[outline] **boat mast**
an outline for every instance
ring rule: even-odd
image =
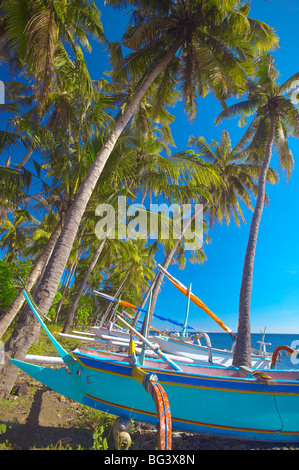
[[[186,311],[185,315],[184,324],[181,334],[181,337],[185,337],[186,333],[188,319],[190,306],[190,296],[191,292],[192,284],[190,283],[188,291],[187,302],[186,307]]]

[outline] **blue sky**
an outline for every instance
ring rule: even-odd
[[[289,183],[281,172],[279,185],[266,187],[271,203],[264,210],[257,246],[254,270],[254,278],[251,305],[251,316],[252,332],[258,332],[266,326],[268,332],[299,333],[299,216],[298,212],[299,196],[299,175],[296,161],[299,156],[299,140],[291,139],[290,144],[295,160],[295,167]],[[192,291],[218,316],[236,332],[238,321],[238,303],[243,264],[252,212],[245,210],[247,224],[237,228],[232,222],[230,226],[217,225],[210,234],[212,238],[212,244],[204,246],[208,261],[201,265],[188,264],[182,272],[174,265],[170,265],[169,272],[179,279],[187,286],[192,282]],[[282,82],[299,70],[298,57],[299,31],[298,25],[299,11],[299,0],[252,0],[250,16],[264,21],[274,28],[280,37],[280,47],[273,53]],[[220,126],[215,127],[214,121],[221,110],[220,104],[209,94],[205,99],[200,100],[198,117],[191,125],[184,114],[181,102],[171,111],[176,117],[172,129],[177,151],[186,149],[189,136],[204,136],[208,143],[219,138],[224,128],[229,131],[233,146],[245,130],[237,127],[237,121],[226,121]],[[173,317],[181,322],[185,313],[186,300],[166,279],[156,307],[157,314]],[[102,13],[102,21],[105,33],[109,41],[120,40],[128,18],[121,12],[103,6],[103,0],[95,0]],[[91,54],[86,53],[86,59],[93,79],[99,79],[108,68],[107,53],[102,45],[92,42],[93,49]],[[195,306],[190,306],[190,325],[209,331],[223,331],[207,315]],[[163,253],[158,253],[157,262],[163,262]],[[272,160],[272,166],[278,168],[275,154]],[[166,327],[158,322],[153,326]]]
[[[252,332],[258,332],[266,326],[268,332],[299,333],[299,248],[298,244],[299,226],[298,215],[299,191],[299,174],[295,159],[299,153],[299,142],[293,138],[290,144],[295,160],[295,167],[289,183],[281,172],[279,185],[267,187],[267,192],[270,198],[270,205],[264,209],[256,253],[251,308],[251,318]],[[218,316],[236,332],[238,321],[238,304],[243,264],[252,213],[245,210],[247,224],[237,228],[232,222],[229,227],[224,224],[216,226],[211,233],[212,243],[205,246],[207,261],[202,265],[188,264],[182,272],[174,265],[169,266],[169,272],[179,279],[187,286],[192,282],[192,291]],[[280,47],[273,53],[282,82],[299,70],[298,57],[299,31],[298,25],[299,11],[299,0],[252,0],[250,16],[266,22],[275,29],[280,38]],[[177,151],[186,149],[189,136],[204,136],[209,144],[213,139],[218,140],[224,128],[230,132],[233,146],[245,130],[237,127],[237,121],[226,121],[220,126],[215,127],[214,120],[221,110],[220,106],[211,95],[199,102],[199,113],[197,118],[191,125],[184,114],[180,102],[172,111],[176,118],[172,129]],[[182,320],[185,312],[186,300],[166,279],[156,306],[156,312],[168,317],[172,316],[177,320]],[[102,12],[102,20],[106,36],[110,41],[119,40],[127,19],[123,17],[123,13],[103,6],[102,0],[97,0],[97,4]],[[195,306],[191,306],[189,319],[192,326],[210,331],[223,331],[207,315]],[[87,59],[93,79],[99,78],[103,69],[108,65],[99,45],[94,45],[93,52]],[[273,155],[272,166],[278,169],[276,155]],[[163,253],[157,256],[157,262],[163,262]],[[162,323],[157,322],[156,326],[163,327]]]

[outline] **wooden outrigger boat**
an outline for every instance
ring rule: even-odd
[[[207,345],[203,345],[200,343],[195,342],[191,342],[191,339],[187,338],[190,341],[183,341],[178,338],[168,337],[157,337],[155,339],[160,348],[168,354],[176,355],[193,361],[193,363],[202,364],[209,363],[215,365],[227,367],[232,365],[233,361],[233,351],[214,348],[211,347],[208,335],[205,335]],[[269,369],[271,365],[271,355],[266,356],[252,353],[251,358],[252,367],[256,369]]]
[[[107,336],[107,335],[124,339],[130,340],[130,331],[123,329],[118,326],[113,322],[110,322],[109,327],[96,325],[90,327],[92,333],[99,337],[103,337],[103,335]],[[121,300],[121,298],[117,298],[98,291],[94,290],[94,294],[104,298],[112,303],[116,304],[116,308],[115,313],[117,312],[119,306],[124,307],[130,308],[136,311],[145,313],[148,311],[131,303]],[[155,329],[151,324],[150,327],[152,333],[159,334],[163,333],[159,330]],[[134,318],[130,314],[129,317]]]
[[[299,370],[275,370],[275,362],[278,350],[274,352],[271,370],[262,371],[243,367],[223,367],[173,363],[159,351],[160,358],[154,359],[143,358],[139,363],[136,358],[133,339],[130,354],[122,354],[79,347],[70,353],[65,351],[48,330],[35,308],[34,304],[25,292],[26,299],[66,366],[58,370],[11,359],[12,363],[42,383],[65,396],[85,405],[129,419],[156,424],[158,420],[163,442],[159,447],[166,450],[171,444],[170,434],[172,428],[194,432],[250,439],[290,442],[299,442]],[[149,345],[149,341],[143,338],[144,342]],[[291,354],[295,351],[286,348]]]
[[[221,365],[227,367],[232,365],[233,359],[233,352],[234,342],[230,351],[212,347],[209,335],[205,332],[201,332],[187,336],[186,334],[189,311],[190,301],[207,313],[234,341],[235,337],[231,329],[224,324],[202,301],[191,292],[191,283],[188,289],[159,264],[159,268],[169,281],[182,293],[187,297],[187,303],[185,317],[181,334],[171,335],[167,337],[158,335],[155,339],[161,349],[169,354],[176,355],[190,359],[195,363],[203,364],[208,363],[216,365]],[[254,368],[266,369],[270,367],[271,363],[271,354],[267,353],[263,335],[260,351],[252,350],[251,361]],[[204,338],[205,344],[201,344],[200,338]]]
[[[103,335],[107,336],[107,335],[115,337],[127,339],[129,342],[130,338],[130,332],[119,327],[114,322],[110,322],[109,326],[99,326],[97,325],[90,327],[93,334],[99,337]],[[119,307],[123,307],[130,308],[142,312],[146,313],[146,310],[131,303],[125,301],[120,298],[121,297],[117,298],[99,291],[95,290],[92,292],[97,296],[99,296],[115,304],[116,306],[116,313]]]
[[[232,331],[195,296],[191,292],[191,285],[188,290],[183,284],[172,276],[160,265],[158,265],[163,274],[187,297],[187,305],[184,323],[175,322],[171,319],[165,319],[164,317],[154,314],[155,317],[175,323],[183,327],[181,335],[166,335],[150,325],[151,331],[156,332],[155,336],[151,336],[151,341],[157,344],[160,348],[174,359],[183,362],[198,364],[212,364],[226,367],[232,365],[233,357],[233,348],[230,350],[225,350],[212,347],[209,336],[206,332],[200,332],[190,336],[186,336],[187,325],[190,300],[202,309],[230,335],[234,338]],[[109,327],[97,326],[92,326],[91,329],[95,338],[92,339],[65,334],[60,335],[71,338],[83,339],[86,342],[90,341],[95,342],[104,342],[123,347],[129,348],[130,338],[130,331],[128,329],[115,328],[114,324]],[[271,361],[271,355],[266,353],[265,348],[263,353],[252,350],[252,367],[265,369],[270,367]],[[129,303],[122,300],[94,290],[95,294],[100,296],[111,302],[115,303],[117,307],[124,306],[146,313],[146,310]],[[144,353],[148,356],[153,357],[153,352],[148,350]],[[200,337],[204,337],[206,344],[201,346]],[[140,344],[136,344],[138,353]]]

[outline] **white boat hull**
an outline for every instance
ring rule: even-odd
[[[116,328],[110,329],[106,327],[92,326],[91,329],[92,332],[97,336],[107,335],[122,338],[130,338],[130,333],[126,331],[120,330],[114,329]]]
[[[203,364],[211,363],[217,365],[221,365],[225,367],[228,367],[232,365],[233,357],[233,352],[214,348],[211,348],[211,362],[209,359],[209,349],[205,346],[185,342],[168,338],[157,336],[155,339],[161,349],[167,353],[172,354],[191,359],[196,363]],[[253,355],[252,358],[252,367],[259,369],[269,369],[271,364],[271,358],[263,356]]]

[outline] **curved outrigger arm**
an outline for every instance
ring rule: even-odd
[[[47,335],[55,348],[66,365],[69,367],[74,363],[75,359],[61,346],[48,329],[38,313],[36,307],[30,297],[26,291],[23,291],[23,294],[31,309]]]
[[[34,314],[65,364],[66,367],[59,368],[59,370],[37,365],[11,358],[10,362],[32,377],[57,392],[84,405],[84,393],[79,375],[80,366],[79,362],[66,351],[57,341],[48,329],[41,318],[34,303],[26,291],[24,290],[23,294]]]
[[[57,351],[64,362],[66,366],[59,369],[54,369],[10,358],[10,362],[38,381],[59,393],[81,404],[86,405],[86,386],[84,386],[84,381],[82,371],[82,365],[73,357],[59,344],[41,319],[36,307],[25,290],[23,293],[34,314]],[[171,434],[171,417],[169,404],[167,396],[163,388],[159,383],[155,374],[147,373],[140,368],[136,356],[132,370],[132,377],[143,385],[146,390],[152,397],[155,404],[158,423],[158,429],[159,449],[166,450],[171,448],[172,439]],[[135,343],[131,340],[131,354],[135,354]]]

